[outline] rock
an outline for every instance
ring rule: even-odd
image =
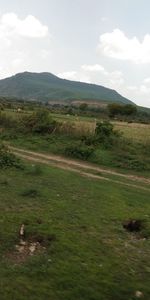
[[[36,243],[31,243],[29,247],[29,250],[31,255],[35,252],[36,248]]]
[[[143,297],[143,293],[141,291],[137,291],[136,290],[135,295],[137,298],[142,298]]]
[[[19,253],[23,253],[25,249],[25,247],[24,246],[16,245],[16,248]]]
[[[25,233],[25,225],[23,223],[20,228],[19,235],[20,233],[20,237],[24,237]]]
[[[28,243],[26,242],[21,239],[20,240],[20,245],[24,246]]]

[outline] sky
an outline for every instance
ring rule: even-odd
[[[149,15],[150,9],[150,0],[42,0],[6,0],[4,1],[0,0],[0,79],[8,77],[20,72],[28,71],[35,72],[50,72],[63,78],[102,85],[117,90],[120,94],[129,99],[142,106],[150,107],[150,19]]]

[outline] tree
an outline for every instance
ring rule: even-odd
[[[79,108],[81,111],[85,111],[88,107],[88,104],[86,103],[81,103],[79,107]]]
[[[22,120],[23,125],[24,129],[26,129],[32,132],[37,133],[51,133],[55,128],[57,124],[57,123],[54,119],[53,121],[49,115],[49,111],[44,109],[43,109],[34,113],[29,116],[24,117]]]
[[[111,117],[115,117],[117,115],[127,115],[125,116],[133,115],[137,113],[137,109],[135,105],[129,104],[125,105],[113,103],[111,104],[109,104],[108,107],[109,116]]]
[[[123,110],[123,114],[128,115],[133,115],[137,113],[137,109],[135,105],[127,104],[129,105],[125,105]]]

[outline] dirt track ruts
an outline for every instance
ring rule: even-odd
[[[115,183],[133,187],[140,188],[138,189],[150,190],[149,188],[138,185],[137,184],[141,183],[149,185],[150,183],[150,179],[145,177],[128,174],[123,174],[119,172],[109,169],[105,169],[86,162],[74,160],[61,156],[51,154],[47,154],[35,152],[10,146],[9,147],[14,154],[22,158],[27,160],[34,161],[48,165],[52,165],[62,169],[69,170],[80,174],[80,175],[95,179],[110,181]],[[104,176],[108,176],[109,175],[119,176],[121,178],[118,180],[106,177]],[[122,178],[129,180],[130,182],[123,182],[119,180]],[[99,175],[95,174],[92,172],[98,172],[101,174]],[[134,183],[130,183],[131,181]]]

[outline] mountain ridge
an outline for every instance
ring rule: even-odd
[[[27,72],[18,73],[10,77],[0,80],[0,96],[9,97],[15,97],[21,100],[49,101],[58,101],[71,102],[74,100],[84,101],[83,100],[87,101],[92,100],[90,101],[104,102],[108,103],[113,102],[125,104],[134,104],[133,102],[126,98],[121,95],[116,91],[103,86],[94,84],[77,81],[73,81],[65,79],[62,79],[55,75],[51,73],[47,72],[35,73],[37,72],[29,72],[25,71]]]

